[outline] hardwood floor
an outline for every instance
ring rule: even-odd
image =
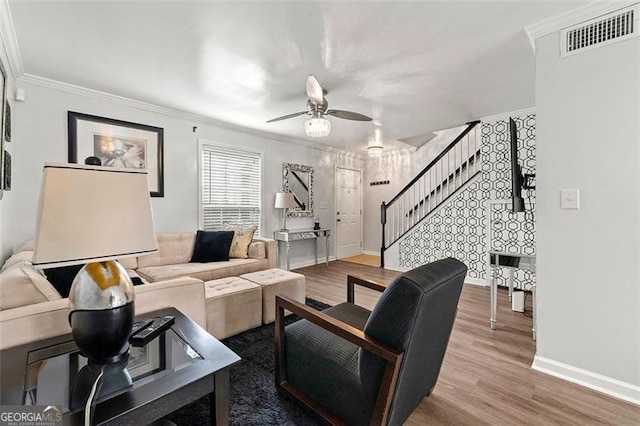
[[[498,321],[497,331],[489,329],[489,288],[465,283],[460,301],[458,313],[438,382],[432,395],[424,399],[405,425],[546,425],[555,424],[572,425],[640,425],[640,407],[531,369],[536,346],[531,336],[532,319],[520,313],[512,312],[504,290],[499,292]],[[306,276],[307,296],[332,305],[346,300],[346,274],[357,275],[386,284],[399,273],[374,267],[333,260],[327,268],[324,264],[295,270]],[[371,310],[380,295],[371,290],[357,288],[355,301]]]
[[[354,256],[338,259],[341,261],[359,264],[367,265],[376,267],[380,266],[380,256],[378,256],[367,254],[362,254]]]

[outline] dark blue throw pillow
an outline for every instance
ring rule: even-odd
[[[195,262],[202,263],[206,262],[225,261],[229,261],[229,252],[234,235],[234,231],[206,231],[198,230],[197,232],[193,255],[190,262]]]

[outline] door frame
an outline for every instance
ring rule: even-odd
[[[363,186],[363,170],[355,168],[334,165],[334,199],[333,222],[334,235],[333,244],[335,259],[338,260],[337,220],[337,204],[338,198],[337,177],[338,169],[353,171],[358,173],[360,177],[359,181],[360,189],[360,198],[359,202],[360,206],[360,250],[362,255],[364,242],[363,239],[364,232],[363,213],[363,199],[364,195]]]

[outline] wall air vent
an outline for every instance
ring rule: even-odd
[[[560,31],[561,39],[561,57],[566,57],[595,48],[634,37],[638,35],[638,18],[639,14],[638,4],[631,6],[564,29]]]

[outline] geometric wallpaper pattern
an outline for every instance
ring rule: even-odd
[[[535,254],[535,190],[523,191],[526,208],[526,213],[510,213],[511,181],[509,122],[508,118],[481,123],[481,173],[444,204],[431,213],[399,242],[399,266],[411,268],[445,257],[456,257],[468,266],[468,278],[486,280],[486,259],[488,231],[486,227],[489,213],[492,239],[491,250]],[[523,173],[535,173],[535,113],[514,117],[518,130],[518,157]],[[514,281],[514,288],[529,290],[535,281],[535,273],[516,269]],[[508,272],[505,268],[499,268],[498,285],[505,285]],[[489,204],[492,212],[486,211]],[[499,204],[493,201],[506,201]]]
[[[467,186],[462,188],[456,196],[428,215],[413,231],[408,233],[400,242],[399,251],[400,257],[399,266],[411,268],[446,257],[454,257],[467,265],[469,278],[483,279],[486,268],[486,236],[484,230],[485,204],[482,199],[481,180],[483,175],[479,174]]]

